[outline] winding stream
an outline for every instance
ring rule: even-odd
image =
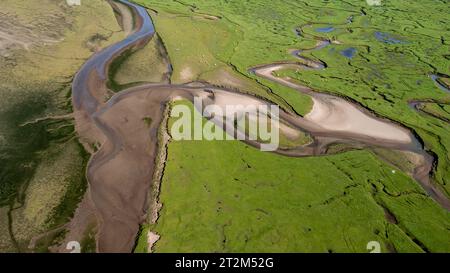
[[[128,252],[132,249],[135,237],[147,212],[150,184],[155,168],[158,144],[158,129],[164,118],[163,114],[168,102],[180,97],[192,101],[196,97],[200,97],[205,105],[214,104],[220,105],[231,104],[237,101],[241,104],[270,104],[270,101],[203,83],[196,83],[176,85],[166,84],[145,84],[127,89],[116,94],[106,102],[104,95],[108,93],[107,82],[108,69],[113,60],[129,48],[142,47],[151,39],[155,32],[152,21],[145,8],[124,0],[116,0],[120,3],[129,7],[134,15],[134,31],[125,39],[93,55],[82,67],[73,80],[72,97],[77,130],[81,137],[101,143],[100,149],[92,156],[87,168],[87,175],[90,197],[94,205],[99,224],[97,239],[97,252]],[[280,149],[275,152],[289,156],[311,156],[325,154],[328,146],[333,143],[357,144],[364,146],[374,146],[413,152],[421,158],[420,163],[416,167],[414,176],[431,196],[446,209],[450,209],[450,201],[428,180],[433,160],[424,150],[419,140],[407,129],[388,120],[379,118],[359,105],[342,98],[318,92],[289,79],[274,76],[274,72],[283,69],[324,69],[325,63],[302,56],[302,50],[294,50],[290,53],[300,61],[269,64],[251,68],[252,72],[256,75],[284,85],[311,96],[314,103],[313,109],[305,118],[280,110],[280,119],[291,127],[309,133],[314,140],[311,144],[290,149]],[[320,39],[314,48],[307,50],[317,50],[329,45],[331,41]],[[148,127],[143,126],[142,117],[150,117],[152,122]],[[245,141],[251,145],[259,148],[260,143],[253,141]]]
[[[445,75],[437,75],[434,74],[430,75],[430,77],[433,81],[442,91],[450,93],[450,91],[449,87],[446,86],[438,80],[441,78],[445,78],[450,79],[450,77],[449,77]]]

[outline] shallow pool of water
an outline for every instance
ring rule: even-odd
[[[341,54],[347,58],[351,59],[357,52],[357,49],[352,47],[345,49],[340,52]]]
[[[330,26],[325,27],[317,28],[315,30],[316,32],[327,33],[334,31],[334,27]]]
[[[406,43],[406,41],[396,38],[392,35],[388,33],[379,32],[375,32],[374,34],[377,40],[387,44],[401,44]]]

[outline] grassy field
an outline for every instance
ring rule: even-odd
[[[420,106],[420,110],[437,118],[442,120],[444,123],[450,121],[450,104],[427,103],[426,103],[424,103]]]
[[[155,252],[285,252],[289,251],[312,252],[367,252],[366,246],[369,241],[380,241],[383,251],[416,252],[430,251],[434,252],[449,251],[448,241],[450,222],[449,214],[428,197],[417,183],[401,171],[379,160],[373,153],[366,151],[354,151],[332,156],[312,158],[291,158],[261,152],[238,141],[174,141],[169,144],[169,154],[159,200],[163,205],[157,225],[145,225],[138,240],[136,252],[146,252],[146,233],[150,230],[162,236],[156,244]]]
[[[0,252],[9,251],[33,251],[27,247],[31,238],[65,224],[72,215],[86,189],[85,168],[89,156],[79,143],[74,128],[74,122],[71,118],[71,81],[73,76],[88,57],[97,49],[124,38],[110,6],[104,0],[84,1],[81,6],[69,7],[64,0],[25,1],[5,0],[0,3],[3,23],[10,24],[9,28],[15,42],[7,45],[2,44],[5,40],[0,39],[0,159],[2,163],[0,167]],[[58,232],[40,240],[36,246],[36,251],[48,251],[47,247],[57,241],[62,233]]]
[[[127,87],[141,83],[152,82],[167,82],[170,78],[170,65],[164,45],[162,43],[160,38],[156,35],[145,47],[136,51],[127,51],[114,61],[109,71],[109,76],[110,80],[109,85],[113,90],[118,91],[126,88]]]
[[[312,36],[336,40],[340,43],[306,54],[313,58],[321,59],[328,64],[327,69],[319,72],[314,70],[297,72],[289,71],[284,73],[316,89],[349,97],[380,115],[398,121],[415,130],[429,149],[440,157],[434,179],[450,194],[450,158],[447,148],[450,144],[449,126],[431,116],[421,115],[410,108],[407,103],[411,99],[433,99],[448,103],[450,95],[437,88],[427,75],[436,73],[449,74],[449,60],[443,57],[448,53],[448,17],[449,7],[442,2],[426,1],[409,4],[405,1],[388,2],[380,6],[368,6],[365,1],[329,1],[325,2],[291,1],[246,1],[244,9],[242,1],[166,1],[140,0],[135,1],[161,12],[154,17],[157,30],[161,35],[173,59],[175,72],[192,66],[192,81],[200,72],[213,69],[222,62],[229,65],[237,72],[250,78],[255,78],[246,70],[255,65],[294,59],[286,53],[291,48],[311,48],[316,42]],[[261,80],[261,85],[268,87],[302,115],[310,110],[308,99],[299,96],[297,92]],[[208,21],[207,27],[189,26],[193,22],[197,22],[199,14],[211,14],[222,18],[213,22]],[[352,58],[345,57],[342,52],[350,47],[357,51]],[[298,37],[293,30],[303,26],[304,37]],[[320,32],[321,28],[333,27],[331,31]],[[174,74],[174,80],[181,79]],[[262,92],[253,92],[265,96]]]
[[[198,13],[191,13],[181,5],[176,9],[170,9],[171,2],[164,4],[165,9],[157,9],[158,5],[148,4],[148,6],[158,10],[157,14],[151,13],[154,22],[158,33],[167,49],[173,68],[172,83],[184,83],[198,80],[207,81],[216,85],[258,95],[270,99],[286,109],[290,110],[294,109],[298,113],[303,114],[308,113],[312,105],[310,98],[276,84],[262,81],[258,83],[247,71],[248,67],[240,70],[232,60],[239,42],[244,38],[240,27],[225,19],[214,20]],[[142,4],[142,1],[135,1]]]
[[[365,1],[245,1],[215,1],[199,0],[170,1],[136,0],[159,13],[152,17],[169,54],[174,68],[172,80],[176,82],[203,80],[263,96],[301,114],[308,113],[311,101],[295,91],[255,77],[247,70],[256,65],[282,61],[296,61],[287,52],[291,49],[312,48],[316,43],[316,36],[337,42],[318,51],[302,53],[306,56],[324,61],[328,67],[320,71],[280,71],[281,76],[289,76],[316,89],[351,98],[379,115],[395,120],[413,129],[439,159],[433,178],[449,194],[450,158],[447,148],[450,144],[449,124],[441,119],[414,111],[407,103],[413,99],[431,99],[443,106],[426,106],[425,111],[447,116],[444,106],[450,101],[449,95],[435,86],[428,74],[449,74],[449,60],[442,56],[448,53],[448,6],[441,2],[425,1],[410,4],[405,1],[390,2],[381,6],[368,6]],[[161,198],[163,209],[156,225],[144,227],[162,236],[156,244],[156,252],[188,251],[269,251],[366,252],[367,241],[380,240],[384,251],[414,252],[429,251],[433,252],[448,251],[450,214],[426,196],[418,184],[406,174],[412,168],[404,155],[389,151],[351,151],[331,156],[312,158],[288,158],[260,152],[239,142],[182,141],[170,143],[168,161],[162,183]],[[403,168],[397,169],[380,160],[379,156],[397,163]],[[219,20],[203,19],[204,14],[216,16]],[[145,251],[145,240],[140,238],[140,251]],[[301,28],[304,36],[300,38],[294,30]]]

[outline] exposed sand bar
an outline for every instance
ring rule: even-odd
[[[310,113],[305,116],[305,119],[313,123],[317,128],[321,128],[326,131],[342,132],[369,137],[394,143],[401,143],[405,144],[414,142],[414,138],[408,130],[387,120],[382,120],[372,115],[355,105],[343,99],[329,95],[316,93],[308,87],[299,85],[287,79],[274,76],[274,74],[277,70],[288,69],[312,69],[301,64],[289,63],[281,64],[268,65],[253,69],[253,72],[257,75],[284,85],[311,96],[313,100],[313,107]]]
[[[315,96],[312,98],[314,103],[312,111],[305,116],[305,118],[318,124],[323,128],[330,131],[351,132],[372,137],[383,140],[403,142],[404,143],[410,143],[412,140],[411,135],[404,129],[394,124],[371,117],[353,105],[342,99],[325,96],[321,97]]]

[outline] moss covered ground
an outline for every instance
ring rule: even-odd
[[[104,1],[84,1],[81,6],[68,6],[64,0],[25,1],[5,0],[0,3],[2,27],[7,27],[12,37],[10,44],[4,45],[4,39],[0,39],[0,220],[0,251],[34,251],[27,246],[32,238],[58,228],[65,224],[71,217],[86,189],[85,168],[89,156],[78,141],[71,115],[71,80],[80,67],[95,50],[119,40],[124,36],[108,3]],[[57,242],[61,237],[59,232],[55,232],[37,242],[35,251],[48,251],[48,246]]]

